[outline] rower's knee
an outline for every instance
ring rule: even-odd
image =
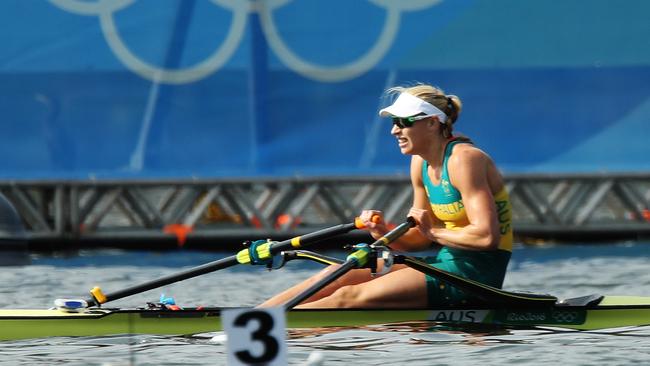
[[[330,297],[335,307],[340,308],[345,308],[364,307],[367,303],[362,290],[359,286],[353,285],[344,286],[336,290]]]

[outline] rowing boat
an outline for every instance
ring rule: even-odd
[[[433,324],[458,325],[481,324],[499,327],[556,327],[580,330],[589,330],[619,327],[650,325],[650,297],[600,296],[593,295],[557,302],[549,306],[534,307],[502,306],[468,306],[430,309],[295,309],[287,312],[287,328],[352,327],[418,322],[429,322]],[[56,309],[46,310],[0,310],[0,340],[11,340],[59,336],[100,336],[124,334],[190,335],[221,330],[220,314],[223,308],[189,308],[177,310],[161,309],[117,309],[89,308],[82,312],[68,312]]]
[[[569,329],[584,330],[650,325],[650,297],[630,296],[608,296],[592,295],[561,300],[551,295],[505,291],[443,271],[413,257],[393,254],[386,246],[414,225],[413,219],[406,221],[372,244],[361,244],[344,260],[298,249],[303,245],[359,227],[358,223],[341,225],[281,242],[256,242],[236,255],[199,266],[195,268],[106,295],[98,288],[91,290],[92,297],[87,300],[63,301],[60,307],[46,310],[26,309],[0,309],[0,340],[9,340],[61,336],[99,336],[123,334],[190,335],[222,330],[221,315],[226,308],[185,308],[171,307],[165,304],[148,304],[146,308],[123,309],[100,307],[107,302],[238,264],[270,264],[272,259],[281,257],[281,267],[288,261],[296,259],[310,260],[326,264],[341,264],[336,270],[284,304],[287,328],[353,327],[425,322],[446,325],[487,325],[499,327],[556,327]],[[435,309],[294,309],[295,306],[348,271],[355,268],[369,268],[375,272],[378,258],[383,258],[385,267],[397,263],[404,264],[438,279],[471,295],[470,300],[460,304],[451,304]]]

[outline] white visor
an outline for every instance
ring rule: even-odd
[[[404,118],[414,116],[423,113],[428,116],[437,116],[440,122],[444,124],[447,119],[447,115],[442,111],[433,105],[409,93],[403,92],[398,97],[393,104],[379,111],[379,115],[382,117],[387,117],[392,116]]]

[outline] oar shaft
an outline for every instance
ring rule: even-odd
[[[287,240],[283,242],[276,243],[273,247],[273,249],[276,253],[280,251],[287,250],[292,248],[315,243],[328,238],[349,232],[355,229],[362,229],[363,225],[358,222],[352,223],[342,224],[323,229]],[[279,250],[275,251],[277,246]],[[278,247],[282,246],[282,248]]]
[[[302,302],[315,294],[329,284],[333,282],[337,279],[358,266],[357,262],[352,260],[348,260],[339,266],[336,270],[320,280],[284,304],[285,311],[288,311]]]
[[[105,300],[103,301],[93,298],[86,301],[90,304],[100,305],[98,302],[103,303],[116,300],[136,294],[161,287],[173,283],[222,269],[228,268],[237,264],[238,264],[236,257],[232,256],[218,260],[184,271],[160,278],[138,285],[137,285],[105,295]]]
[[[215,271],[231,267],[240,263],[237,256],[236,255],[210,262],[194,268],[164,277],[108,294],[104,294],[97,288],[92,290],[93,297],[87,300],[89,305],[99,305],[111,301],[116,300],[146,291]],[[358,219],[353,223],[341,224],[279,242],[274,243],[269,246],[270,255],[273,255],[282,251],[294,248],[299,248],[305,245],[312,244],[322,240],[354,230],[364,228]]]

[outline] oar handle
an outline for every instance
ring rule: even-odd
[[[242,250],[239,254],[210,262],[194,268],[174,274],[108,294],[104,294],[100,288],[96,287],[91,290],[91,298],[86,300],[89,306],[97,305],[98,306],[107,302],[119,299],[177,282],[194,277],[230,267],[238,264],[251,263],[246,250]],[[325,239],[349,232],[356,229],[363,229],[364,225],[358,217],[353,223],[341,224],[279,242],[272,242],[266,247],[260,249],[267,250],[263,256],[272,256],[279,252],[315,243]],[[380,217],[375,216],[371,219],[376,222]]]
[[[357,229],[365,229],[365,226],[360,218],[356,217],[353,223],[342,224],[323,229],[287,240],[280,242],[274,243],[271,250],[274,254],[280,251],[299,248],[305,245],[313,244],[319,241]],[[381,219],[379,215],[374,215],[371,219],[372,222],[378,223]]]
[[[386,246],[394,241],[406,233],[410,229],[416,226],[417,223],[413,217],[409,216],[406,221],[399,225],[371,244],[371,247],[382,245],[382,246]]]

